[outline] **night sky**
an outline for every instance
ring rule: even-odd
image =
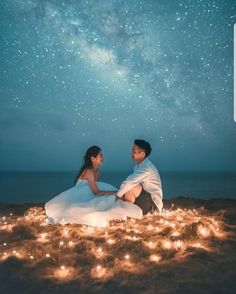
[[[134,166],[130,155],[133,139],[142,138],[151,142],[153,150],[150,157],[160,170],[236,170],[236,124],[233,118],[233,26],[236,21],[236,6],[233,1],[207,1],[191,0],[187,1],[167,0],[142,1],[136,0],[123,1],[101,0],[92,1],[8,0],[0,0],[0,40],[1,44],[0,65],[1,76],[0,87],[0,170],[76,170],[81,166],[83,154],[90,145],[101,146],[104,156],[103,170],[129,170]]]

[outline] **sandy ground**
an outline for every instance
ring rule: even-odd
[[[69,224],[48,225],[43,203],[39,204],[11,205],[0,205],[0,293],[121,293],[236,293],[236,201],[224,199],[201,200],[184,197],[180,197],[164,202],[164,210],[162,215],[157,214],[147,215],[141,220],[114,221],[109,228],[94,228],[81,225]]]

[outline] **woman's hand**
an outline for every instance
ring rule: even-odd
[[[116,200],[121,200],[125,201],[124,196],[124,195],[121,197],[117,196],[117,194],[115,194],[116,198]]]
[[[118,191],[103,191],[99,190],[98,185],[97,187],[95,176],[93,170],[89,170],[86,172],[88,183],[89,185],[94,194],[99,195],[111,195],[117,192]]]

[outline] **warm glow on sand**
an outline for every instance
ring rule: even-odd
[[[59,268],[54,271],[54,278],[61,280],[65,280],[65,279],[67,280],[72,278],[73,277],[74,269],[71,267],[67,267],[63,265],[62,264]]]
[[[113,276],[122,271],[140,272],[144,268],[156,264],[156,266],[166,263],[175,262],[199,250],[215,253],[214,240],[222,240],[230,234],[224,230],[224,222],[219,216],[207,215],[200,209],[175,209],[163,210],[163,213],[144,216],[142,220],[129,219],[125,221],[111,222],[111,226],[106,228],[97,228],[74,224],[60,224],[54,225],[48,224],[44,209],[36,206],[27,210],[23,216],[17,218],[13,213],[1,217],[0,227],[1,233],[1,261],[5,260],[11,256],[24,260],[35,265],[42,263],[45,270],[41,273],[50,272],[49,276],[56,279],[67,280],[88,274],[94,278],[103,279]],[[83,271],[83,263],[86,263],[86,271]],[[16,235],[21,239],[18,243]]]

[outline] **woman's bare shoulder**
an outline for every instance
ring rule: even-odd
[[[87,168],[84,170],[84,175],[82,176],[86,178],[87,177],[95,176],[95,171],[91,168]]]

